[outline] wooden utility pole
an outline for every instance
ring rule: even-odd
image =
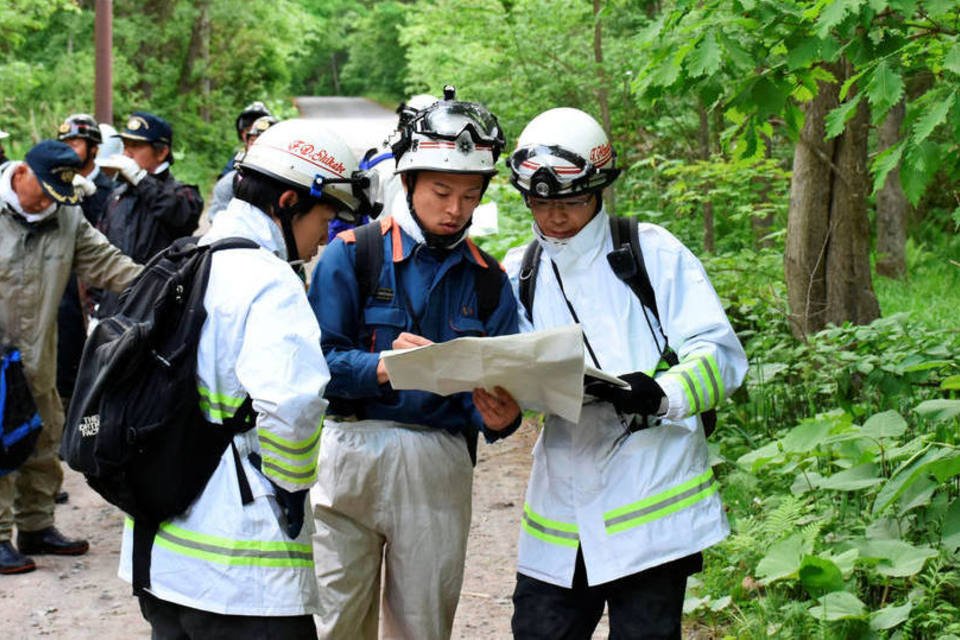
[[[98,122],[113,124],[112,84],[112,0],[96,0],[95,9],[95,117]]]

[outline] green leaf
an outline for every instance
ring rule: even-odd
[[[722,54],[713,31],[708,31],[693,50],[687,57],[687,69],[690,76],[696,78],[704,75],[709,76],[715,74],[720,68],[722,58]]]
[[[799,69],[808,67],[815,61],[820,59],[820,53],[822,40],[815,37],[809,37],[791,45],[790,46],[786,57],[788,70],[795,71]]]
[[[878,493],[872,509],[872,514],[876,516],[898,499],[909,486],[931,473],[930,466],[934,463],[949,456],[960,455],[952,451],[941,448],[931,448],[922,456],[911,461],[899,469],[883,486]]]
[[[911,204],[916,205],[921,197],[936,174],[946,152],[940,145],[928,140],[917,146],[908,147],[900,167],[901,184],[906,195]]]
[[[815,26],[816,32],[821,39],[825,39],[829,34],[830,30],[841,23],[848,13],[857,10],[864,0],[832,0],[820,14]]]
[[[863,435],[869,436],[875,438],[893,438],[898,437],[907,431],[907,421],[900,414],[892,410],[890,410],[872,415],[863,426],[862,431]]]
[[[948,377],[941,381],[940,388],[944,390],[960,390],[960,375],[953,375]]]
[[[932,369],[935,369],[947,366],[953,366],[954,362],[953,360],[928,360],[912,364],[903,368],[902,371],[906,373],[924,371]]]
[[[757,108],[758,115],[761,119],[780,113],[790,93],[790,89],[780,86],[766,77],[761,77],[754,84],[751,89],[750,96],[753,103]]]
[[[899,102],[903,95],[904,85],[899,73],[890,67],[885,59],[875,67],[866,84],[866,91],[871,109],[873,123],[877,124],[883,120],[892,106]]]
[[[902,15],[907,18],[911,18],[916,10],[916,0],[889,0],[889,7],[895,11],[899,12]]]
[[[942,99],[930,99],[921,112],[914,124],[911,137],[911,141],[913,145],[918,145],[925,140],[938,126],[944,122],[952,106],[956,96],[955,90]]]
[[[827,594],[818,599],[819,604],[807,610],[815,619],[826,621],[834,621],[846,619],[860,619],[866,617],[866,606],[852,593],[845,591],[835,591]]]
[[[876,156],[873,161],[871,167],[871,171],[874,175],[873,190],[874,194],[880,190],[883,186],[889,173],[899,165],[906,145],[908,141],[905,137],[894,145],[888,147]]]
[[[907,620],[911,611],[913,606],[911,602],[908,602],[900,606],[889,606],[870,613],[870,618],[869,623],[872,630],[883,630],[892,629]]]
[[[782,457],[781,444],[777,441],[773,441],[760,448],[742,455],[737,461],[737,464],[749,469],[755,473],[760,469],[768,462]]]
[[[960,417],[960,400],[948,399],[934,399],[923,402],[914,409],[918,414],[940,422],[946,422]]]
[[[956,498],[949,506],[944,518],[941,530],[941,543],[942,547],[951,552],[956,552],[960,547],[960,498]]]
[[[815,419],[806,420],[786,434],[782,441],[784,451],[796,453],[806,452],[815,449],[831,431],[834,425],[827,420]]]
[[[826,126],[825,139],[829,139],[837,136],[844,131],[846,122],[852,118],[858,105],[862,99],[862,94],[857,94],[854,98],[840,105],[827,114],[825,121]]]
[[[862,560],[876,560],[875,570],[882,575],[894,577],[905,577],[914,575],[920,571],[928,559],[937,556],[937,551],[929,547],[918,547],[902,540],[871,540],[863,542],[858,546]]]
[[[798,573],[800,582],[811,596],[816,598],[830,592],[843,590],[844,584],[842,572],[835,563],[828,559],[816,556],[808,555],[803,558]]]
[[[827,556],[827,558],[837,566],[845,577],[851,574],[855,567],[855,562],[859,557],[859,552],[857,548],[852,548],[834,556]]]
[[[819,481],[818,485],[820,489],[847,491],[854,491],[878,485],[885,481],[881,475],[879,466],[873,463],[865,463],[837,473]]]
[[[944,68],[956,74],[960,74],[960,43],[954,43],[946,55],[943,62]]]
[[[759,561],[756,571],[757,576],[766,584],[782,579],[795,576],[798,572],[805,553],[803,537],[799,534],[795,534],[771,546],[766,555]]]

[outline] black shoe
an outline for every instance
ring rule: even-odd
[[[51,526],[41,530],[32,532],[18,531],[17,546],[22,553],[39,555],[46,554],[75,556],[86,554],[90,546],[86,540],[73,540],[65,538],[55,527]]]
[[[30,572],[35,570],[36,566],[33,560],[17,551],[13,546],[10,541],[0,542],[0,574],[17,574]]]
[[[54,500],[56,504],[64,504],[68,502],[69,496],[68,492],[64,491],[60,491],[56,493]]]

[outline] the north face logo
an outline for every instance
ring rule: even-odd
[[[84,416],[79,425],[79,431],[82,437],[90,437],[98,434],[100,426],[100,418],[99,413],[91,416]]]

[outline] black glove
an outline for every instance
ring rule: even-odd
[[[658,414],[665,393],[653,378],[641,372],[634,372],[618,376],[630,384],[631,390],[622,389],[601,381],[592,381],[587,383],[584,388],[585,393],[593,396],[600,400],[612,403],[620,413],[654,416]]]
[[[287,535],[292,539],[297,538],[301,530],[304,523],[305,505],[308,490],[303,490],[292,492],[286,490],[274,484],[275,494],[276,501],[280,507],[286,521],[285,528]]]
[[[291,492],[280,487],[270,480],[275,492],[274,496],[284,516],[285,524],[281,523],[284,527],[287,534],[291,539],[296,539],[302,528],[304,522],[305,504],[308,489]],[[257,453],[250,453],[248,458],[255,467],[262,472],[262,459]]]

